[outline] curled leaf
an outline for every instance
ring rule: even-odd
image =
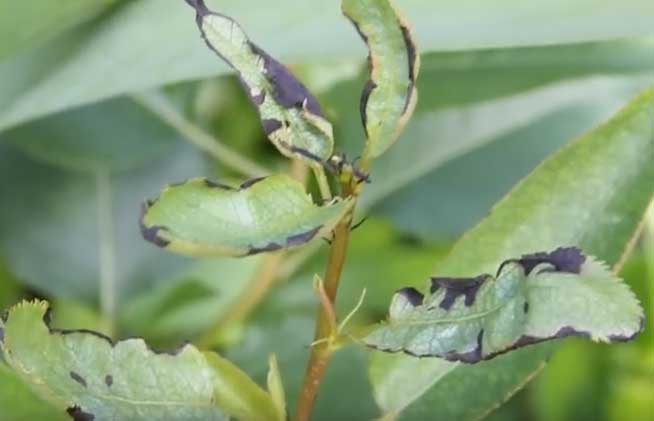
[[[275,175],[270,177],[250,180],[235,188],[200,178],[190,180],[181,184],[168,186],[156,200],[148,202],[145,206],[141,221],[141,230],[145,239],[159,246],[178,253],[195,256],[214,256],[219,255],[242,256],[299,246],[330,232],[349,209],[352,200],[336,199],[322,206],[315,205],[300,183],[286,175]]]
[[[287,157],[307,160],[312,164],[323,163],[331,156],[333,149],[333,136],[331,124],[324,118],[318,101],[308,90],[286,67],[249,40],[240,26],[231,18],[209,10],[203,0],[185,0],[196,10],[198,26],[208,46],[214,51],[237,72],[251,100],[258,110],[265,133],[281,153]]]
[[[548,253],[536,253],[505,261],[500,267],[497,277],[485,274],[472,278],[432,278],[429,293],[426,297],[413,288],[405,288],[396,293],[391,303],[389,319],[364,338],[365,343],[380,350],[394,352],[400,351],[417,356],[437,356],[448,360],[474,363],[520,347],[552,339],[570,336],[584,336],[596,341],[611,342],[630,340],[643,329],[643,311],[633,293],[601,263],[591,257],[587,257],[576,247],[558,249]]]
[[[0,342],[4,357],[11,368],[39,395],[76,420],[135,420],[139,419],[158,420],[227,420],[233,417],[250,420],[279,420],[271,396],[230,362],[213,353],[203,353],[188,343],[172,353],[158,353],[148,348],[144,341],[137,338],[114,342],[99,333],[83,330],[57,330],[49,327],[48,305],[45,301],[22,302],[10,310],[5,321],[0,323],[4,335]]]
[[[361,99],[361,114],[368,141],[369,157],[374,158],[382,154],[396,141],[414,109],[417,99],[416,80],[419,70],[419,56],[408,25],[388,0],[343,0],[342,7],[344,14],[350,19],[369,48],[369,79],[364,88]]]

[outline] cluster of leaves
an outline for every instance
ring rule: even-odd
[[[208,332],[248,290],[247,281],[267,257],[189,262],[139,243],[133,221],[138,202],[166,180],[208,175],[168,187],[142,210],[141,231],[146,239],[170,251],[195,256],[244,256],[297,247],[329,234],[336,224],[352,216],[355,198],[325,196],[324,170],[365,183],[369,177],[333,153],[334,146],[358,155],[360,138],[367,139],[361,165],[371,166],[372,181],[358,199],[358,209],[390,218],[393,229],[375,220],[354,237],[350,272],[346,271],[337,310],[349,310],[364,285],[370,293],[354,323],[367,325],[382,318],[391,292],[402,287],[392,300],[388,321],[365,329],[362,341],[375,348],[444,358],[425,359],[375,352],[370,362],[371,394],[358,347],[339,352],[315,416],[379,416],[422,419],[437,406],[444,419],[476,418],[488,413],[543,368],[553,346],[540,344],[471,365],[522,345],[573,334],[606,341],[631,339],[642,327],[642,311],[627,287],[597,260],[573,248],[546,254],[522,255],[563,245],[576,246],[619,269],[653,196],[654,91],[645,91],[612,119],[557,152],[528,176],[441,260],[427,296],[404,284],[431,274],[441,248],[403,243],[396,230],[431,241],[470,225],[516,180],[564,140],[606,118],[621,102],[652,80],[652,40],[626,40],[540,47],[417,54],[407,26],[386,1],[343,1],[344,12],[368,43],[370,55],[361,105],[362,131],[352,105],[358,77],[327,81],[323,106],[289,70],[249,40],[233,19],[210,11],[201,0],[190,1],[205,40],[236,72],[260,118],[241,106],[233,122],[218,123],[231,108],[218,105],[204,122],[198,112],[207,112],[203,96],[214,102],[234,100],[215,95],[215,83],[225,92],[231,81],[181,84],[160,93],[113,99],[68,111],[64,110],[136,90],[216,74],[215,64],[192,36],[189,13],[168,11],[151,1],[120,4],[76,2],[44,18],[38,34],[17,31],[0,51],[0,92],[2,137],[1,252],[11,272],[0,273],[0,303],[8,306],[22,294],[12,272],[40,294],[51,295],[60,326],[92,328],[119,336],[138,334],[165,346]],[[39,301],[14,306],[0,324],[4,364],[0,362],[0,401],[12,419],[32,419],[53,413],[80,419],[286,419],[286,403],[276,363],[271,363],[267,392],[226,359],[185,344],[172,355],[156,353],[136,338],[118,342],[89,331],[51,329],[46,303]],[[252,320],[221,327],[220,342],[228,356],[259,380],[266,375],[265,351],[280,353],[281,372],[299,374],[310,337],[312,301],[308,278],[319,269],[320,256],[304,265],[293,281],[279,289]],[[281,174],[260,179],[268,170],[250,162],[220,160],[240,147],[265,157],[270,167],[284,164],[258,147],[258,126],[282,155],[305,162],[317,175],[325,203],[315,204],[302,182]],[[318,51],[350,56],[351,40],[299,36],[304,29],[288,24],[285,37],[256,34],[289,57],[311,61],[300,53],[309,40]],[[467,38],[441,45],[448,37],[424,36],[426,51],[447,45],[462,48],[512,45],[509,37],[492,24]],[[456,2],[427,7],[407,2],[420,34],[436,19],[457,11]],[[206,133],[215,125],[257,134],[226,150]],[[281,3],[293,22],[310,12],[317,27],[331,27],[333,16],[309,6]],[[164,14],[168,25],[166,51],[151,51],[146,28]],[[586,41],[608,35],[575,32],[592,14],[560,32],[561,41]],[[297,69],[311,85],[324,83],[311,72],[331,72],[347,66],[341,62]],[[179,132],[219,159],[218,173],[198,152],[179,142]],[[609,35],[639,35],[648,29],[632,19]],[[102,317],[69,298],[93,303],[99,288]],[[105,77],[121,59],[128,62],[113,81]],[[297,385],[289,373],[288,405],[297,398]],[[416,107],[418,66],[422,60],[421,101]],[[97,50],[113,59],[98,72]],[[389,150],[415,110],[416,116],[397,145]],[[565,10],[555,2],[542,12],[555,14]],[[620,76],[562,81],[600,73]],[[492,168],[506,168],[504,174],[484,176]],[[542,43],[535,30],[524,42]],[[124,47],[127,34],[134,34],[134,46]],[[12,10],[0,16],[20,15],[30,10]],[[632,16],[628,6],[614,13]],[[132,54],[141,44],[149,53]],[[227,183],[212,182],[217,174]]]

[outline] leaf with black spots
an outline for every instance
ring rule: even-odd
[[[333,136],[331,124],[324,118],[318,101],[308,90],[286,67],[250,41],[240,26],[229,17],[210,11],[202,0],[186,0],[197,12],[197,24],[208,46],[236,71],[252,102],[258,109],[265,133],[281,153],[287,157],[307,160],[310,164],[324,163],[333,153]]]
[[[150,349],[143,340],[137,338],[114,342],[98,333],[85,330],[61,330],[48,327],[48,303],[40,301],[21,303],[11,309],[5,321],[0,324],[6,334],[0,344],[5,360],[14,371],[38,395],[76,420],[134,420],[138,419],[159,420],[169,419],[192,420],[227,420],[232,418],[248,420],[281,420],[270,395],[233,364],[215,353],[203,353],[188,343],[172,353],[157,353]]]
[[[418,75],[420,60],[408,25],[388,0],[343,0],[342,5],[343,12],[352,22],[369,48],[369,78],[362,93],[360,111],[368,142],[366,149],[370,158],[378,157],[388,149],[399,137],[406,123],[412,115],[417,100],[416,79]]]
[[[350,208],[351,200],[336,199],[322,206],[315,205],[300,183],[286,175],[275,175],[266,178],[247,181],[237,188],[211,182],[205,179],[193,179],[181,184],[169,186],[162,192],[159,198],[146,204],[141,222],[143,237],[155,244],[174,252],[195,256],[243,256],[300,246],[320,236],[328,234]]]
[[[448,360],[474,363],[520,347],[548,340],[570,336],[588,337],[595,341],[610,342],[630,340],[643,329],[643,311],[634,295],[625,284],[608,270],[604,264],[583,255],[578,248],[557,248],[552,253],[536,253],[505,261],[500,267],[497,277],[487,274],[472,278],[432,278],[429,294],[425,297],[413,288],[399,290],[391,302],[389,319],[363,339],[367,345],[385,351],[396,352],[400,351],[417,356],[437,356]]]

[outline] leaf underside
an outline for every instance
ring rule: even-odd
[[[472,278],[432,278],[427,297],[411,287],[396,292],[391,304],[389,320],[363,339],[366,344],[380,350],[394,352],[402,351],[415,356],[434,356],[467,363],[475,363],[514,349],[543,341],[570,336],[581,336],[604,342],[628,341],[643,329],[643,311],[634,295],[623,282],[610,272],[604,264],[584,255],[576,247],[557,249],[550,253],[535,253],[501,263],[497,276],[485,274]]]
[[[265,133],[281,153],[287,157],[308,160],[311,164],[324,163],[333,153],[333,139],[332,126],[324,117],[317,100],[297,78],[283,65],[249,40],[239,25],[229,17],[209,11],[203,0],[185,0],[196,10],[198,26],[208,46],[236,71],[253,104],[257,107]]]
[[[233,416],[243,419],[276,419],[275,409],[269,395],[232,364],[216,354],[201,352],[188,343],[172,353],[157,353],[148,348],[142,339],[130,339],[114,343],[108,338],[98,333],[85,330],[58,330],[49,327],[49,310],[46,301],[22,302],[11,309],[4,321],[0,321],[0,346],[7,362],[22,379],[39,395],[70,415],[74,420],[132,420],[143,419],[226,420]]]
[[[351,201],[337,199],[322,206],[315,205],[300,183],[286,175],[274,175],[270,177],[250,180],[235,188],[199,178],[190,180],[181,184],[168,186],[155,201],[146,202],[141,220],[141,228],[144,238],[163,248],[182,254],[196,256],[243,256],[299,246],[330,232],[349,208]]]
[[[343,12],[351,21],[369,48],[368,64],[369,68],[369,78],[362,93],[360,108],[363,124],[366,132],[370,157],[375,158],[382,154],[396,141],[414,109],[417,99],[416,80],[419,69],[419,56],[408,25],[388,0],[343,0],[342,5]]]

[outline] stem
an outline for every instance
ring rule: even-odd
[[[320,191],[322,199],[326,202],[332,199],[332,196],[330,188],[324,169],[321,165],[312,165],[312,169],[316,178]]]
[[[246,288],[243,293],[226,312],[224,317],[219,320],[197,343],[202,348],[210,348],[214,345],[221,331],[227,326],[233,323],[237,323],[246,319],[263,299],[279,277],[279,271],[286,253],[282,251],[279,251],[265,256],[259,269]]]
[[[314,402],[321,382],[334,349],[329,341],[322,340],[333,335],[332,329],[333,321],[327,308],[321,306],[318,311],[314,341],[315,345],[312,347],[298,403],[296,417],[297,421],[309,421]],[[334,306],[339,283],[346,259],[350,233],[351,215],[347,215],[335,228],[326,271],[324,279],[324,291],[332,306]]]
[[[132,95],[133,100],[157,116],[162,120],[178,131],[184,138],[209,154],[224,165],[241,174],[250,177],[256,177],[269,174],[270,171],[240,154],[234,150],[223,144],[211,135],[185,118],[182,114],[178,112],[166,97],[160,92],[144,93]]]
[[[109,323],[108,332],[110,336],[113,334],[116,304],[115,248],[111,192],[111,182],[109,172],[103,168],[97,170],[95,175],[96,181],[97,207],[99,271],[100,285],[99,298],[101,310],[103,315]]]

